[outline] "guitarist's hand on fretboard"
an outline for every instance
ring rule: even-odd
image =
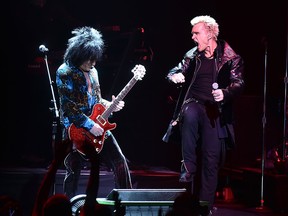
[[[114,110],[114,112],[118,112],[118,111],[122,110],[125,105],[125,103],[122,99],[121,101],[119,101]],[[112,104],[113,102],[114,101],[116,97],[113,95],[112,96]]]
[[[95,123],[93,127],[90,129],[90,134],[91,132],[94,136],[98,137],[96,136],[101,136],[103,134],[104,130],[99,124]]]

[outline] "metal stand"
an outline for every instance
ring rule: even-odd
[[[264,210],[264,178],[265,166],[266,148],[265,138],[266,126],[266,91],[267,85],[266,81],[267,73],[267,42],[265,38],[264,40],[266,41],[263,41],[265,46],[265,50],[264,67],[264,85],[263,90],[264,88],[263,95],[263,109],[262,126],[263,130],[262,137],[262,150],[261,169],[261,187],[260,202],[260,206],[256,208],[259,210]]]
[[[263,41],[265,48],[265,52],[264,50],[265,55],[264,60],[264,77],[263,96],[263,110],[262,125],[263,129],[262,136],[262,149],[261,168],[261,182],[260,201],[260,206],[256,207],[257,210],[263,212],[270,213],[273,211],[272,210],[265,206],[264,193],[264,185],[265,165],[265,160],[267,155],[266,148],[266,103],[266,98],[267,78],[267,41],[265,37],[263,40]]]
[[[283,114],[283,138],[282,155],[282,161],[285,161],[287,158],[288,157],[287,152],[287,133],[286,129],[287,125],[286,118],[287,120],[287,86],[288,80],[287,76],[288,70],[287,72],[288,68],[287,69],[288,65],[288,35],[287,33],[287,38],[286,55],[286,68],[284,80],[284,97]]]
[[[46,49],[43,49],[43,45],[42,45],[41,44],[40,49],[39,47],[40,51],[44,53],[45,56],[44,57],[46,67],[49,80],[51,92],[52,94],[52,98],[51,102],[53,103],[53,107],[49,109],[51,110],[49,111],[53,111],[53,115],[52,130],[52,143],[53,159],[55,156],[55,147],[56,139],[58,124],[57,124],[59,116],[59,110],[58,110],[56,101],[54,91],[53,85],[53,81],[52,81],[48,64],[47,55],[48,49],[44,47]],[[55,194],[55,183],[53,189],[53,194]],[[42,49],[41,47],[42,46]]]
[[[58,110],[56,101],[53,86],[53,82],[51,78],[49,67],[48,68],[47,54],[45,54],[45,58],[44,56],[47,72],[48,76],[51,90],[52,95],[52,99],[51,102],[53,103],[53,107],[49,109],[52,111],[54,111],[52,126],[52,149],[54,150],[56,138],[57,130],[57,120],[59,117],[59,110]],[[53,155],[54,157],[55,153],[53,150]]]

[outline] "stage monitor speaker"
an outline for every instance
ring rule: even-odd
[[[183,193],[185,193],[187,189],[113,189],[107,196],[106,198],[97,198],[98,203],[103,205],[107,205],[111,209],[111,213],[116,215],[117,209],[117,203],[120,202],[120,208],[118,211],[118,213],[120,209],[122,215],[145,216],[149,216],[153,215],[158,216],[165,216],[171,208],[173,204],[175,199]],[[84,204],[86,195],[82,194],[76,196],[71,199],[72,209],[73,216],[78,216],[81,208]]]
[[[115,195],[121,202],[122,203],[134,203],[132,202],[147,204],[145,203],[158,202],[169,203],[173,203],[176,197],[180,195],[182,193],[186,192],[185,188],[181,189],[114,189],[108,194],[107,199],[108,200],[115,200]]]
[[[181,194],[186,192],[186,189],[113,189],[105,200],[114,202],[119,200],[121,205],[125,208],[125,215],[142,216],[149,216],[153,215],[162,216],[166,215],[168,211],[169,211],[173,204],[175,199]]]

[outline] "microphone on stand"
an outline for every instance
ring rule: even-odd
[[[44,46],[46,45],[40,45],[39,48],[40,51],[44,53],[44,52],[48,52],[50,50]]]
[[[219,113],[222,114],[222,109],[221,102],[216,102],[218,109]],[[217,90],[219,87],[218,83],[214,82],[212,85],[213,90]]]

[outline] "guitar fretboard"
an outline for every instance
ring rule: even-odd
[[[105,119],[109,119],[108,118],[112,113],[115,109],[117,105],[120,101],[124,99],[124,98],[132,88],[138,80],[134,76],[126,85],[117,96],[111,105],[102,113],[102,117]]]

